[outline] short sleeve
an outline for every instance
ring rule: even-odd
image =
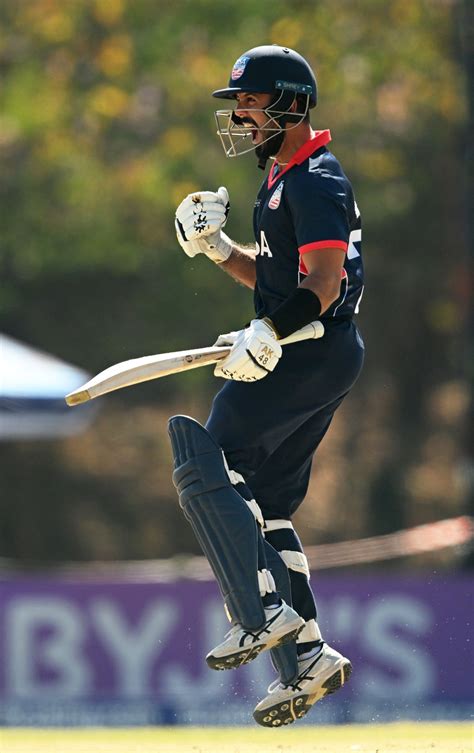
[[[287,195],[290,210],[292,217],[298,248],[300,255],[321,248],[330,247],[347,251],[350,231],[348,214],[346,209],[347,195],[343,176],[338,176],[319,172],[315,173],[307,172],[299,175]]]

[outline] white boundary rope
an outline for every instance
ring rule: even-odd
[[[474,518],[467,516],[460,516],[422,525],[385,535],[334,543],[315,545],[305,547],[305,553],[311,570],[324,570],[364,563],[378,562],[408,556],[431,552],[452,547],[466,545],[474,537]],[[10,559],[0,559],[0,577],[8,577],[8,573],[47,571],[53,576],[79,576],[84,579],[102,577],[123,578],[129,580],[149,580],[163,582],[173,581],[179,578],[202,580],[212,579],[212,572],[205,557],[193,556],[178,556],[173,558],[159,560],[107,561],[96,561],[84,563],[64,563],[58,566],[55,564],[48,567],[43,563],[27,563]]]

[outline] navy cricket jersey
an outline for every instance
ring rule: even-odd
[[[296,152],[289,163],[279,172],[276,161],[261,187],[255,203],[253,223],[257,247],[256,268],[257,281],[254,294],[255,309],[258,317],[268,316],[290,295],[307,273],[304,261],[304,254],[322,248],[337,248],[346,251],[339,297],[321,317],[322,321],[332,318],[350,318],[357,310],[363,290],[363,267],[361,253],[361,220],[350,183],[336,158],[325,146],[331,139],[329,130],[319,131]]]

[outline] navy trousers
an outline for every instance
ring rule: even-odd
[[[304,499],[308,487],[313,455],[329,427],[335,411],[356,381],[363,364],[364,346],[355,324],[351,321],[332,322],[326,324],[326,334],[319,340],[306,341],[284,346],[282,357],[274,372],[259,381],[250,383],[227,381],[215,397],[206,427],[224,451],[229,467],[242,475],[250,488],[266,519],[289,519]]]

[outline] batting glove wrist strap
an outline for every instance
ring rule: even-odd
[[[219,231],[215,236],[206,236],[199,241],[206,249],[204,252],[211,260],[218,264],[225,262],[229,258],[232,253],[232,241],[223,231]]]
[[[175,225],[177,240],[187,255],[193,257],[199,254],[204,254],[217,263],[221,263],[227,260],[232,252],[232,242],[222,230],[226,222],[230,207],[228,193],[226,187],[220,187],[217,192],[203,191],[190,194],[184,199],[176,210]]]

